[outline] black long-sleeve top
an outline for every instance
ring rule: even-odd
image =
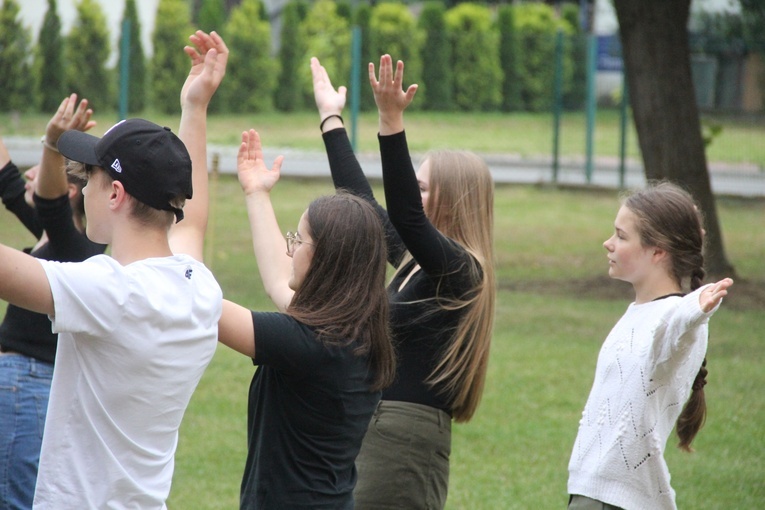
[[[78,262],[105,251],[105,245],[93,243],[74,225],[70,202],[67,194],[54,199],[44,199],[34,194],[35,207],[31,207],[24,199],[24,181],[17,167],[11,162],[0,170],[0,195],[6,208],[17,216],[30,232],[38,239],[42,236],[43,229],[47,233],[48,241],[35,249],[23,250],[37,258],[66,262]],[[14,351],[50,363],[54,362],[58,336],[51,331],[51,323],[47,315],[29,311],[9,304],[7,308],[5,317],[0,325],[0,350],[5,351]]]
[[[463,298],[471,294],[479,283],[474,280],[471,269],[477,262],[460,244],[446,237],[433,226],[425,215],[418,184],[409,153],[404,132],[388,136],[379,136],[387,211],[376,202],[371,188],[354,154],[345,129],[339,128],[323,134],[334,185],[366,199],[376,207],[385,227],[388,246],[388,260],[398,271],[387,288],[391,307],[391,329],[397,356],[397,372],[395,382],[383,392],[383,399],[423,404],[451,413],[451,405],[439,386],[434,387],[426,383],[443,351],[448,344],[463,314],[463,310],[444,310],[435,297]],[[398,267],[407,251],[413,256],[403,269]],[[404,285],[406,279],[419,264],[419,268]]]

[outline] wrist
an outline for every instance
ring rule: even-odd
[[[43,135],[40,140],[40,141],[45,148],[55,152],[57,153],[59,152],[55,144],[50,143],[48,140],[47,135]]]
[[[341,127],[344,127],[344,121],[341,115],[337,114],[331,114],[324,117],[320,124],[320,131],[323,132]]]

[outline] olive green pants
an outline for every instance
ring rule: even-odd
[[[411,510],[444,508],[447,496],[449,471],[449,458],[451,446],[451,417],[445,412],[428,406],[396,401],[381,401],[370,423],[357,459],[358,480],[354,493],[356,510],[406,509]]]
[[[571,495],[568,506],[568,510],[623,510],[618,507],[583,496],[577,495]]]

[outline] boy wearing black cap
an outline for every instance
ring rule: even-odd
[[[137,118],[116,124],[100,139],[78,132],[66,132],[59,138],[58,149],[65,156],[79,163],[89,182],[83,190],[87,219],[86,233],[91,240],[111,245],[112,258],[101,254],[81,263],[59,263],[39,260],[0,244],[0,298],[22,307],[49,315],[59,340],[36,489],[34,507],[47,509],[90,508],[164,508],[171,484],[179,425],[191,396],[215,350],[222,295],[216,280],[201,262],[202,240],[198,230],[206,228],[207,200],[205,185],[197,201],[189,201],[184,222],[184,201],[192,197],[192,160],[194,184],[207,179],[206,150],[195,145],[190,155],[183,142],[167,128]],[[186,47],[193,66],[181,95],[183,113],[181,133],[188,145],[204,138],[206,108],[225,71],[227,51],[221,38],[198,33],[192,39],[199,51]]]

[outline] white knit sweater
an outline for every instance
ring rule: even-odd
[[[569,465],[568,493],[586,496],[628,510],[676,510],[675,493],[670,484],[670,476],[663,454],[669,436],[690,394],[692,384],[706,354],[708,333],[707,321],[717,308],[706,314],[700,310],[699,295],[703,287],[684,297],[674,296],[638,305],[632,303],[605,340],[599,355],[593,385],[584,409]]]

